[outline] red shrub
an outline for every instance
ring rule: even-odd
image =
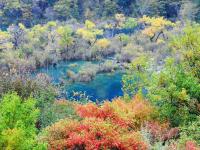
[[[91,103],[84,105],[78,105],[76,108],[77,113],[80,117],[85,118],[97,118],[105,120],[108,120],[123,127],[140,128],[141,125],[146,121],[150,119],[152,112],[153,114],[153,109],[150,104],[146,101],[137,96],[130,102],[126,102],[122,100],[118,99],[114,100],[111,102],[104,102],[103,105],[99,106],[95,105],[96,104]]]
[[[69,149],[74,150],[72,149],[83,150],[98,150],[103,149],[130,150],[146,150],[147,148],[146,144],[143,142],[141,137],[139,133],[132,131],[130,131],[125,128],[121,128],[117,125],[115,125],[108,121],[104,121],[100,119],[86,119],[82,121],[81,122],[69,120],[63,120],[55,124],[47,129],[48,133],[45,137],[45,141],[47,141],[49,146],[49,149],[54,150],[58,150]]]
[[[185,149],[188,150],[200,150],[200,148],[198,147],[194,141],[188,141],[187,140]]]
[[[145,127],[150,133],[152,137],[153,141],[156,141],[161,139],[163,134],[166,133],[166,132],[168,128],[169,127],[167,123],[163,124],[160,123],[155,121],[150,121],[152,122],[147,122],[145,126]]]
[[[84,105],[78,104],[74,106],[77,114],[81,117],[81,120],[66,119],[58,122],[53,125],[47,129],[47,135],[44,136],[44,140],[48,142],[49,149],[54,150],[61,150],[65,149],[74,150],[108,150],[106,149],[115,150],[144,150],[148,149],[147,146],[143,140],[141,135],[138,131],[145,122],[149,122],[148,127],[151,132],[156,138],[160,135],[160,131],[162,136],[166,134],[169,138],[175,131],[170,131],[168,135],[168,125],[166,124],[161,125],[161,124],[153,122],[151,124],[152,119],[151,114],[154,113],[153,108],[149,103],[149,102],[142,99],[137,95],[132,101],[128,102],[118,99],[114,100],[111,102],[105,102],[99,106],[95,104],[91,103]]]
[[[153,142],[162,140],[163,141],[164,141],[174,138],[178,136],[179,130],[178,128],[171,128],[170,130],[169,123],[162,123],[162,124],[156,121],[150,121],[152,122],[147,122],[145,128],[146,126],[146,128],[151,134]]]
[[[167,131],[162,137],[162,140],[166,141],[167,140],[174,138],[176,138],[178,136],[179,132],[179,128],[175,127],[177,128],[172,128]]]

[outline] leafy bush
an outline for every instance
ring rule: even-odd
[[[131,28],[129,29],[136,27],[137,26],[137,22],[135,18],[129,18],[131,17],[127,18],[123,26],[123,28],[129,28],[127,29]]]
[[[65,100],[60,99],[62,100],[57,100],[53,103],[47,103],[43,108],[41,113],[39,117],[39,121],[37,125],[41,128],[44,128],[53,124],[58,121],[62,119],[68,118],[75,119],[80,118],[76,115],[74,107],[75,104],[72,102]]]
[[[41,138],[45,141],[47,141],[50,149],[61,149],[65,148],[74,149],[85,149],[89,150],[98,149],[124,149],[131,150],[142,149],[147,150],[146,144],[142,141],[142,137],[138,131],[144,122],[151,119],[150,113],[151,114],[153,113],[153,109],[147,101],[143,100],[139,97],[135,97],[133,101],[127,103],[119,99],[115,100],[111,102],[106,102],[100,106],[90,103],[84,105],[78,104],[76,107],[75,105],[77,114],[82,118],[79,122],[78,120],[66,119],[62,120],[47,128],[44,132]]]
[[[141,56],[134,60],[129,66],[129,68],[126,75],[123,76],[122,80],[123,84],[123,88],[124,96],[127,98],[129,98],[135,95],[135,94],[139,94],[144,95],[143,89],[148,85],[148,74],[147,70],[148,68],[147,59],[149,59],[145,56]]]
[[[199,29],[200,29],[200,25],[198,24],[187,24],[187,26],[183,29],[183,33],[175,36],[174,35],[172,41],[170,44],[171,48],[177,53],[181,55],[180,59],[182,59],[181,61],[183,65],[184,65],[186,70],[190,72],[194,75],[199,79],[200,79],[200,74],[199,70],[200,64],[200,37],[199,39],[200,34]]]
[[[0,147],[4,149],[19,150],[32,149],[36,148],[36,147],[41,149],[42,147],[45,148],[45,145],[41,144],[38,145],[36,135],[37,130],[35,126],[37,119],[39,115],[39,110],[35,107],[36,103],[36,102],[33,98],[29,98],[24,100],[19,97],[16,93],[11,93],[3,96],[2,100],[0,102],[0,132]]]
[[[49,110],[49,109],[52,105],[54,103],[55,97],[58,93],[57,88],[51,85],[51,81],[49,77],[47,75],[43,74],[38,74],[34,79],[28,75],[20,75],[12,74],[6,73],[8,74],[2,74],[0,77],[0,92],[1,96],[9,92],[16,92],[22,99],[26,99],[31,96],[35,98],[36,102],[36,106],[40,111],[41,112],[39,115],[37,125],[38,128],[43,127],[47,127],[45,126],[50,125],[46,123],[47,117],[49,120],[47,121],[52,122],[53,118],[50,119],[48,115],[53,110]]]
[[[93,118],[89,118],[79,122],[75,120],[62,120],[52,126],[50,126],[46,131],[46,135],[42,138],[45,140],[50,144],[48,145],[50,149],[81,149],[85,150],[104,149],[117,149],[138,150],[136,149],[146,150],[147,148],[145,143],[143,142],[139,133],[133,131],[131,132],[125,129],[123,129],[118,126],[113,124],[108,121],[105,121]]]
[[[181,143],[183,143],[187,141],[196,141],[199,146],[200,142],[200,136],[199,138],[200,131],[200,127],[199,129],[200,123],[200,117],[198,117],[197,120],[190,123],[189,124],[182,127],[181,128],[181,135],[180,139]]]
[[[151,119],[151,114],[153,114],[153,109],[149,103],[138,96],[136,96],[132,101],[128,102],[128,103],[122,100],[118,99],[114,100],[111,102],[106,102],[100,107],[92,103],[91,103],[84,105],[78,105],[76,108],[77,113],[80,117],[87,118],[97,118],[105,120],[109,120],[115,124],[116,124],[120,126],[130,127],[134,129],[140,128],[143,123],[148,120]]]

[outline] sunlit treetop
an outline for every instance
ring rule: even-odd
[[[117,37],[119,41],[120,39],[120,43],[121,42],[125,45],[127,45],[130,41],[130,37],[128,35],[124,34],[119,34]]]
[[[72,44],[73,44],[73,40],[72,33],[73,32],[71,28],[68,26],[61,26],[57,28],[57,32],[60,37],[60,39],[59,44],[63,47],[64,46],[68,46]]]
[[[20,29],[25,30],[27,28],[23,25],[25,24],[19,23],[18,25]]]
[[[10,38],[10,36],[8,32],[0,31],[0,39],[2,40],[8,38]]]
[[[103,30],[96,29],[95,27],[96,27],[95,23],[91,22],[93,21],[86,20],[85,25],[83,28],[79,28],[76,33],[84,39],[92,43],[94,43],[96,40],[96,36],[99,35],[103,35]]]
[[[47,26],[52,27],[56,27],[57,25],[58,24],[54,21],[51,21],[47,23]]]
[[[110,43],[111,42],[107,39],[104,38],[102,39],[97,40],[96,44],[95,44],[98,48],[105,49],[108,47],[109,47]]]
[[[136,19],[134,18],[128,17],[125,21],[123,25],[121,26],[124,28],[133,28],[137,26],[137,24],[138,24]]]
[[[45,34],[44,33],[47,29],[47,27],[45,26],[40,25],[36,25],[31,29],[29,30],[28,34],[30,38],[32,38],[37,39],[33,37],[35,37],[41,35],[41,36]]]
[[[11,41],[11,36],[8,32],[2,31],[0,29],[0,50],[3,50],[10,49],[14,46],[13,45]]]
[[[28,39],[30,42],[32,44],[37,47],[39,46],[41,46],[39,47],[44,46],[44,43],[48,43],[46,42],[51,41],[47,39],[51,39],[53,35],[54,36],[55,36],[55,32],[54,32],[57,28],[58,27],[56,22],[52,21],[48,22],[47,24],[41,25],[40,24],[36,25],[29,29],[26,29],[28,37]],[[19,24],[19,26],[22,30],[23,27],[25,30],[25,27],[21,24]]]
[[[172,22],[166,19],[163,18],[165,17],[153,17],[143,16],[139,21],[140,23],[144,23],[146,26],[146,28],[141,32],[145,35],[149,37],[152,41],[153,39],[157,34],[156,42],[157,41],[161,33],[164,34],[164,30],[165,31],[167,27],[171,27],[175,26],[175,23]]]
[[[85,22],[85,27],[88,29],[92,29],[96,27],[95,23],[91,22],[93,21],[87,20]]]
[[[143,71],[147,69],[148,67],[147,68],[148,64],[148,57],[146,56],[141,56],[137,58],[131,63],[130,67],[136,71]]]
[[[163,18],[165,17],[149,17],[144,15],[143,17],[139,19],[139,22],[142,22],[146,24],[154,27],[159,27],[157,28],[162,29],[167,26],[174,26],[175,24],[170,21],[166,19]]]

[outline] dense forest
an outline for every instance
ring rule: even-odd
[[[200,4],[199,0],[142,0],[144,1],[138,0],[0,0],[0,15],[1,27],[4,28],[12,24],[23,23],[26,27],[30,27],[36,24],[43,24],[53,20],[66,21],[71,19],[79,22],[83,22],[87,19],[92,20],[107,20],[112,17],[117,13],[121,13],[127,16],[132,17],[142,17],[143,15],[154,16],[163,16],[171,20],[176,20],[178,17],[180,20],[180,13],[183,9],[185,17],[194,17],[195,20],[199,20],[200,16],[200,11],[196,8],[198,8]]]
[[[194,0],[0,0],[0,150],[200,150],[200,14],[200,0]]]

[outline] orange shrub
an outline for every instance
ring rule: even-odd
[[[128,102],[126,102],[120,99],[113,100],[112,102],[107,102],[109,101],[104,102],[101,106],[97,106],[96,104],[91,103],[84,105],[78,105],[76,108],[77,113],[80,117],[85,118],[97,118],[110,121],[115,124],[119,125],[123,127],[130,127],[136,129],[140,128],[142,124],[146,121],[151,119],[151,115],[153,112],[153,108],[149,103],[149,102],[144,100],[138,96],[135,96],[135,97],[132,101]]]
[[[70,118],[63,119],[47,128],[43,134],[42,140],[48,143],[48,150],[61,150],[66,149],[73,150],[77,149],[78,150],[146,150],[150,148],[148,144],[144,139],[144,135],[141,135],[141,127],[145,127],[150,136],[150,143],[153,144],[157,142],[164,142],[177,137],[179,132],[179,128],[170,128],[169,122],[161,123],[153,119],[154,109],[149,102],[136,95],[132,101],[126,102],[119,98],[112,101],[113,102],[105,101],[103,104],[99,105],[93,103],[89,103],[84,105],[75,103],[72,104],[78,116],[77,119]],[[188,141],[184,147],[186,149],[192,149],[196,148],[196,144]],[[170,149],[177,149],[178,143],[175,142],[169,145]],[[68,102],[61,100],[56,103],[58,104],[63,105],[68,105]]]
[[[153,112],[153,108],[149,103],[138,96],[136,96],[132,101],[126,102],[120,99],[116,99],[111,102],[107,101],[99,106],[93,103],[89,103],[84,105],[79,104],[75,105],[75,109],[81,120],[65,119],[58,122],[51,126],[46,129],[46,133],[42,139],[48,143],[49,149],[54,150],[70,149],[73,150],[75,149],[80,150],[102,150],[106,149],[115,150],[146,150],[147,146],[138,130],[146,121],[151,120],[151,115]],[[59,103],[63,103],[62,101]]]

